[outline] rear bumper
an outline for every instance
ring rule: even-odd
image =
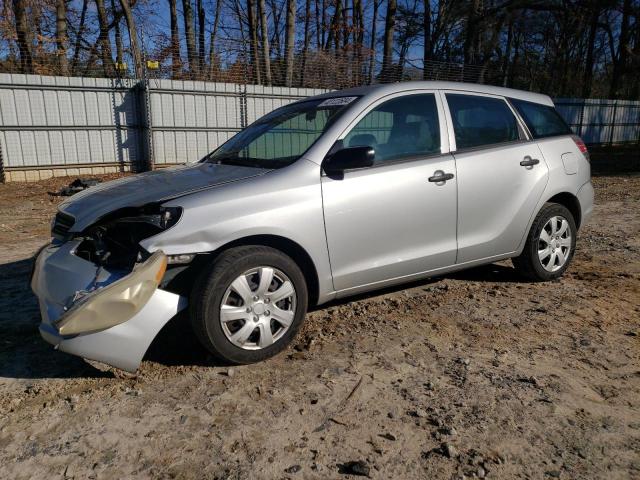
[[[578,191],[577,196],[581,209],[581,227],[585,225],[590,219],[592,215],[594,206],[594,190],[591,181],[589,181],[582,186]]]
[[[70,241],[60,245],[49,245],[42,249],[36,260],[31,285],[39,301],[41,316],[40,334],[45,340],[61,351],[98,361],[129,371],[135,371],[152,341],[165,324],[180,311],[186,307],[186,298],[157,288],[146,303],[134,314],[129,318],[120,318],[117,325],[102,330],[70,336],[62,335],[56,325],[65,316],[78,292],[89,290],[95,284],[101,287],[106,287],[125,277],[129,272],[100,270],[96,265],[73,254],[79,241]]]

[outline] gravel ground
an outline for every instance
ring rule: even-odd
[[[182,317],[168,325],[151,348],[137,375],[131,375],[53,351],[37,334],[38,311],[27,285],[31,255],[48,239],[49,220],[60,198],[47,195],[70,179],[23,185],[0,185],[0,476],[7,478],[353,478],[362,473],[372,478],[587,478],[622,479],[640,477],[640,176],[595,177],[597,204],[593,219],[580,233],[575,261],[562,280],[541,284],[521,282],[508,261],[335,304],[310,313],[296,344],[279,356],[262,364],[232,368],[215,365],[197,344]]]

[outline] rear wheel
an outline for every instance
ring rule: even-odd
[[[533,281],[546,281],[561,277],[568,267],[574,255],[577,230],[573,216],[567,208],[559,204],[547,203],[543,207],[534,220],[527,238],[525,246],[521,255],[512,259],[515,268],[526,278]]]
[[[263,360],[278,353],[290,343],[303,321],[307,306],[307,289],[304,277],[296,263],[283,253],[270,247],[256,246],[244,246],[231,249],[221,254],[209,269],[201,275],[191,296],[191,317],[194,330],[202,344],[220,360],[230,363],[245,364]]]

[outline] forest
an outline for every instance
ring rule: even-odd
[[[556,97],[640,99],[640,0],[384,0],[2,0],[0,23],[0,72],[57,75],[187,79],[283,86],[338,88],[371,83],[417,79],[477,82],[543,92]]]

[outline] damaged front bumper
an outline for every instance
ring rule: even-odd
[[[98,361],[129,371],[135,371],[152,341],[165,324],[180,311],[186,307],[186,298],[158,288],[166,263],[166,258],[162,252],[157,252],[130,272],[105,269],[74,254],[82,240],[78,239],[59,244],[51,244],[41,250],[36,260],[31,285],[39,301],[42,320],[40,331],[42,337],[61,351]]]

